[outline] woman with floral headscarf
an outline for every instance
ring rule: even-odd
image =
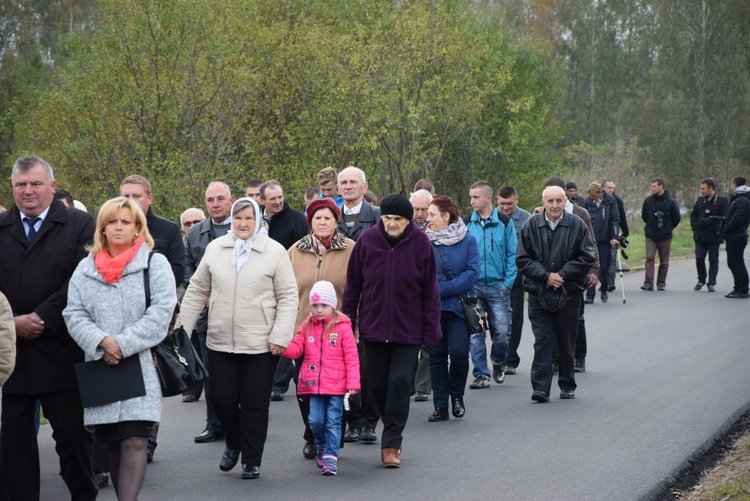
[[[231,231],[209,244],[185,294],[181,307],[181,314],[185,329],[190,333],[205,303],[209,304],[207,343],[210,372],[209,394],[225,433],[225,449],[219,467],[223,471],[231,471],[242,457],[242,479],[258,478],[268,425],[269,395],[271,391],[278,358],[293,337],[298,302],[295,276],[285,249],[267,236],[257,202],[247,197],[234,202],[231,213]]]

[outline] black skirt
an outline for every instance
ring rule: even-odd
[[[111,442],[120,441],[129,437],[139,437],[148,438],[151,434],[152,429],[154,422],[148,421],[126,421],[122,422],[103,424],[94,426],[96,440],[104,442]]]

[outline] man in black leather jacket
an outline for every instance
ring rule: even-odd
[[[691,226],[693,233],[698,281],[693,290],[699,291],[707,283],[709,292],[714,292],[719,268],[719,247],[722,242],[721,229],[729,204],[727,199],[716,194],[716,187],[713,179],[705,179],[701,182],[700,189],[701,195],[696,202],[690,216]],[[709,260],[709,268],[707,273],[705,261],[707,255]]]
[[[518,243],[517,265],[524,278],[524,288],[529,294],[528,313],[535,339],[531,377],[533,390],[532,400],[539,402],[549,401],[553,372],[553,343],[557,343],[559,371],[558,384],[561,390],[560,399],[570,399],[575,397],[574,352],[582,291],[587,287],[586,277],[595,261],[594,244],[588,229],[581,218],[564,212],[566,196],[563,189],[557,186],[550,186],[544,190],[542,199],[544,211],[531,217],[521,230],[521,237]]]

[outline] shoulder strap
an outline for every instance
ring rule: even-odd
[[[497,212],[498,218],[506,227],[511,220],[510,217],[506,215],[499,210]]]
[[[439,251],[438,247],[433,243],[432,245],[434,249],[438,261],[444,274],[447,279],[450,279],[450,276],[447,271]]]
[[[150,308],[151,301],[150,284],[149,271],[150,263],[154,250],[150,251],[148,256],[147,267],[143,270],[144,284],[144,288],[146,300],[146,309]]]

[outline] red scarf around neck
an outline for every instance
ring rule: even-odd
[[[127,264],[132,261],[140,248],[145,241],[145,237],[141,237],[136,239],[133,245],[126,251],[113,258],[108,251],[100,251],[95,257],[95,264],[99,272],[100,272],[106,283],[110,284],[118,282]]]

